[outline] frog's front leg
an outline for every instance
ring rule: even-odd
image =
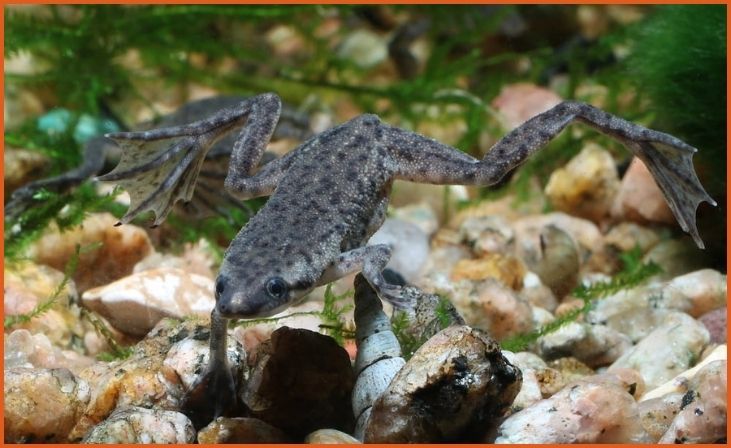
[[[142,212],[152,209],[156,216],[154,225],[161,224],[177,200],[191,200],[200,170],[206,155],[215,142],[234,129],[246,123],[234,145],[225,186],[238,193],[238,197],[251,197],[270,193],[273,189],[271,180],[267,180],[263,174],[252,176],[275,128],[281,109],[281,101],[276,94],[267,93],[243,100],[238,106],[222,110],[209,118],[185,125],[140,132],[124,132],[107,135],[120,145],[123,151],[122,158],[113,171],[99,178],[104,181],[116,181],[130,193],[131,207],[120,221],[125,224]],[[248,183],[235,182],[248,176],[259,179]],[[273,164],[265,174],[275,173],[279,164]]]
[[[384,278],[382,273],[391,257],[392,250],[390,246],[383,244],[377,244],[358,248],[342,253],[324,272],[317,284],[326,284],[352,273],[360,271],[380,297],[395,307],[400,308],[406,308],[412,306],[409,297],[403,293],[403,287],[388,283]]]
[[[227,347],[227,325],[228,319],[222,318],[214,306],[211,316],[210,351],[210,358],[205,371],[191,387],[184,397],[182,408],[189,415],[196,427],[200,427],[211,420],[223,415],[236,404],[236,382],[228,362],[226,351]]]
[[[691,235],[699,247],[704,247],[695,224],[695,210],[703,200],[715,206],[715,201],[705,192],[696,175],[692,163],[692,155],[698,150],[671,135],[645,128],[600,110],[587,104],[574,102],[564,102],[531,119],[511,132],[495,144],[482,160],[475,159],[451,147],[411,132],[385,126],[380,139],[397,163],[396,177],[413,181],[439,184],[490,185],[500,180],[508,171],[522,163],[529,156],[542,147],[572,122],[581,121],[608,135],[618,139],[646,164],[662,191],[682,229]]]

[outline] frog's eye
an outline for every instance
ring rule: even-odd
[[[278,299],[282,299],[287,293],[287,286],[283,279],[279,277],[272,277],[267,281],[266,286],[266,292],[271,298]]]
[[[215,287],[215,294],[217,300],[223,293],[225,289],[225,281],[223,277],[219,276],[216,282]]]

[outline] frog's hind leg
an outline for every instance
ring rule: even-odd
[[[475,159],[453,148],[414,133],[388,127],[382,132],[381,141],[389,150],[397,165],[396,177],[414,181],[439,184],[489,185],[497,182],[510,170],[519,165],[574,121],[581,121],[604,133],[617,139],[630,148],[635,155],[645,162],[665,196],[673,213],[683,229],[691,235],[699,247],[704,247],[695,224],[695,210],[703,200],[715,206],[715,201],[705,192],[693,169],[692,156],[697,150],[671,135],[645,128],[600,110],[587,104],[574,102],[564,102],[531,119],[508,134],[494,145],[482,160]]]
[[[222,110],[209,118],[185,125],[140,132],[124,132],[107,135],[120,145],[123,151],[121,160],[114,170],[99,179],[105,181],[116,181],[130,193],[131,203],[130,208],[120,222],[127,223],[142,212],[151,210],[157,215],[153,225],[161,224],[176,201],[182,199],[187,201],[191,199],[200,170],[207,153],[216,142],[226,134],[246,122],[234,145],[226,181],[244,175],[252,175],[276,125],[281,108],[281,102],[275,94],[263,94],[242,101],[238,106]]]

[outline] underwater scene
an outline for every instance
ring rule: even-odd
[[[306,443],[310,444],[411,443],[727,443],[727,154],[726,5],[5,5],[4,18],[4,443]]]

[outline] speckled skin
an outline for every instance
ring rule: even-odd
[[[315,287],[359,270],[381,297],[398,306],[409,305],[401,287],[386,283],[381,274],[390,256],[390,248],[383,245],[363,246],[383,221],[393,179],[439,184],[492,185],[573,121],[581,121],[621,141],[648,165],[683,228],[702,246],[694,221],[695,208],[702,200],[715,204],[699,184],[690,159],[696,150],[673,136],[641,127],[583,103],[563,102],[507,134],[480,161],[429,138],[382,123],[376,115],[363,115],[313,137],[285,156],[255,169],[277,123],[282,103],[275,94],[262,94],[216,114],[211,118],[183,126],[136,133],[119,133],[110,136],[126,149],[119,166],[106,177],[118,181],[130,191],[132,206],[121,222],[127,222],[143,211],[154,210],[157,224],[164,219],[175,201],[191,197],[200,163],[212,144],[232,129],[246,123],[234,146],[225,186],[228,192],[242,199],[270,195],[267,203],[238,234],[225,254],[216,285],[217,304],[212,314],[211,365],[197,389],[210,385],[219,395],[213,414],[221,414],[230,402],[233,385],[224,355],[226,319],[267,316],[283,310]]]

